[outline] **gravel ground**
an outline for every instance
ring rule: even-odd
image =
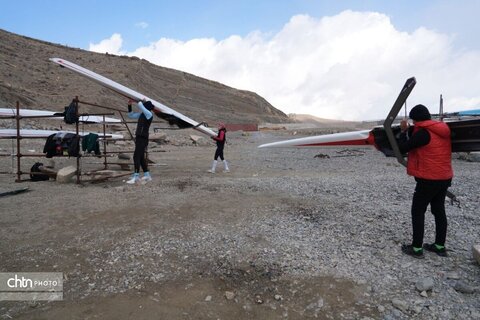
[[[206,173],[214,152],[214,145],[206,142],[196,146],[188,145],[188,133],[182,132],[172,138],[176,145],[151,146],[152,150],[163,151],[151,154],[157,165],[152,167],[153,182],[140,186],[126,186],[120,178],[99,184],[61,185],[53,181],[15,184],[13,175],[0,175],[0,189],[7,190],[21,186],[30,186],[31,192],[1,198],[0,271],[63,271],[65,280],[64,302],[0,303],[0,319],[145,319],[158,318],[181,319],[298,319],[311,318],[336,319],[480,319],[480,269],[471,254],[472,245],[479,242],[479,163],[453,160],[455,176],[451,190],[461,202],[460,207],[447,205],[449,224],[447,239],[449,257],[443,258],[427,252],[425,259],[420,260],[401,254],[400,245],[411,241],[410,204],[415,182],[395,160],[371,149],[256,149],[259,144],[287,138],[284,132],[231,133],[225,153],[231,165],[231,173]],[[434,240],[433,215],[426,214],[425,242]],[[11,169],[11,160],[2,158],[1,171]],[[1,141],[2,152],[9,151],[10,141]]]

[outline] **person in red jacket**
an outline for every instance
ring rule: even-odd
[[[409,118],[413,120],[414,126],[410,128],[406,120],[402,120],[399,148],[402,153],[408,152],[407,173],[415,178],[416,184],[413,196],[411,210],[413,234],[413,240],[411,245],[402,244],[402,252],[416,258],[424,258],[423,249],[433,252],[440,256],[447,256],[445,245],[447,230],[447,219],[445,209],[445,198],[453,177],[453,171],[451,163],[451,135],[449,127],[443,122],[431,120],[430,111],[423,105],[417,105],[409,112]],[[435,242],[431,244],[423,243],[425,213],[429,204],[435,220]]]
[[[229,172],[228,162],[224,159],[224,148],[226,141],[226,129],[224,124],[219,122],[218,127],[218,133],[216,137],[212,137],[212,139],[216,141],[217,146],[211,168],[211,169],[207,171],[214,174],[216,169],[217,163],[217,158],[218,160],[219,156],[223,163],[224,167],[224,172]]]

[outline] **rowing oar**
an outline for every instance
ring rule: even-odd
[[[413,89],[416,83],[416,79],[413,77],[407,80],[388,115],[384,122],[383,126],[393,151],[399,163],[406,167],[407,163],[402,154],[400,150],[396,140],[391,126],[405,102],[407,98]],[[460,202],[453,193],[447,190],[447,196],[450,198],[452,206],[456,202],[460,207]]]

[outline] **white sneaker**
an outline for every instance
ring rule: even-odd
[[[208,172],[214,174],[215,174],[215,170],[209,169]]]
[[[138,175],[134,174],[131,179],[130,179],[127,181],[125,182],[128,184],[138,184],[140,181],[140,179]]]
[[[140,179],[142,184],[146,184],[148,182],[152,181],[152,177],[149,175],[145,176],[144,176]]]

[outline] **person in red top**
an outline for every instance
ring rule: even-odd
[[[447,219],[445,209],[445,198],[453,177],[453,171],[451,163],[451,135],[449,127],[443,122],[431,120],[430,111],[423,105],[417,105],[409,112],[409,117],[413,120],[414,126],[409,128],[407,121],[403,120],[400,125],[401,129],[399,148],[402,153],[408,153],[407,173],[415,178],[416,185],[412,201],[411,214],[412,218],[413,240],[411,245],[402,244],[402,252],[417,258],[424,258],[423,249],[434,252],[440,256],[447,256],[445,246],[447,227]],[[429,244],[423,244],[425,214],[429,204],[435,220],[435,243]]]
[[[216,169],[217,163],[217,158],[218,160],[219,156],[223,163],[224,167],[224,172],[229,172],[228,162],[224,159],[224,154],[223,154],[226,141],[226,129],[224,124],[219,122],[218,127],[219,131],[216,137],[212,137],[212,139],[216,141],[217,148],[215,152],[214,158],[211,169],[207,171],[214,174]]]

